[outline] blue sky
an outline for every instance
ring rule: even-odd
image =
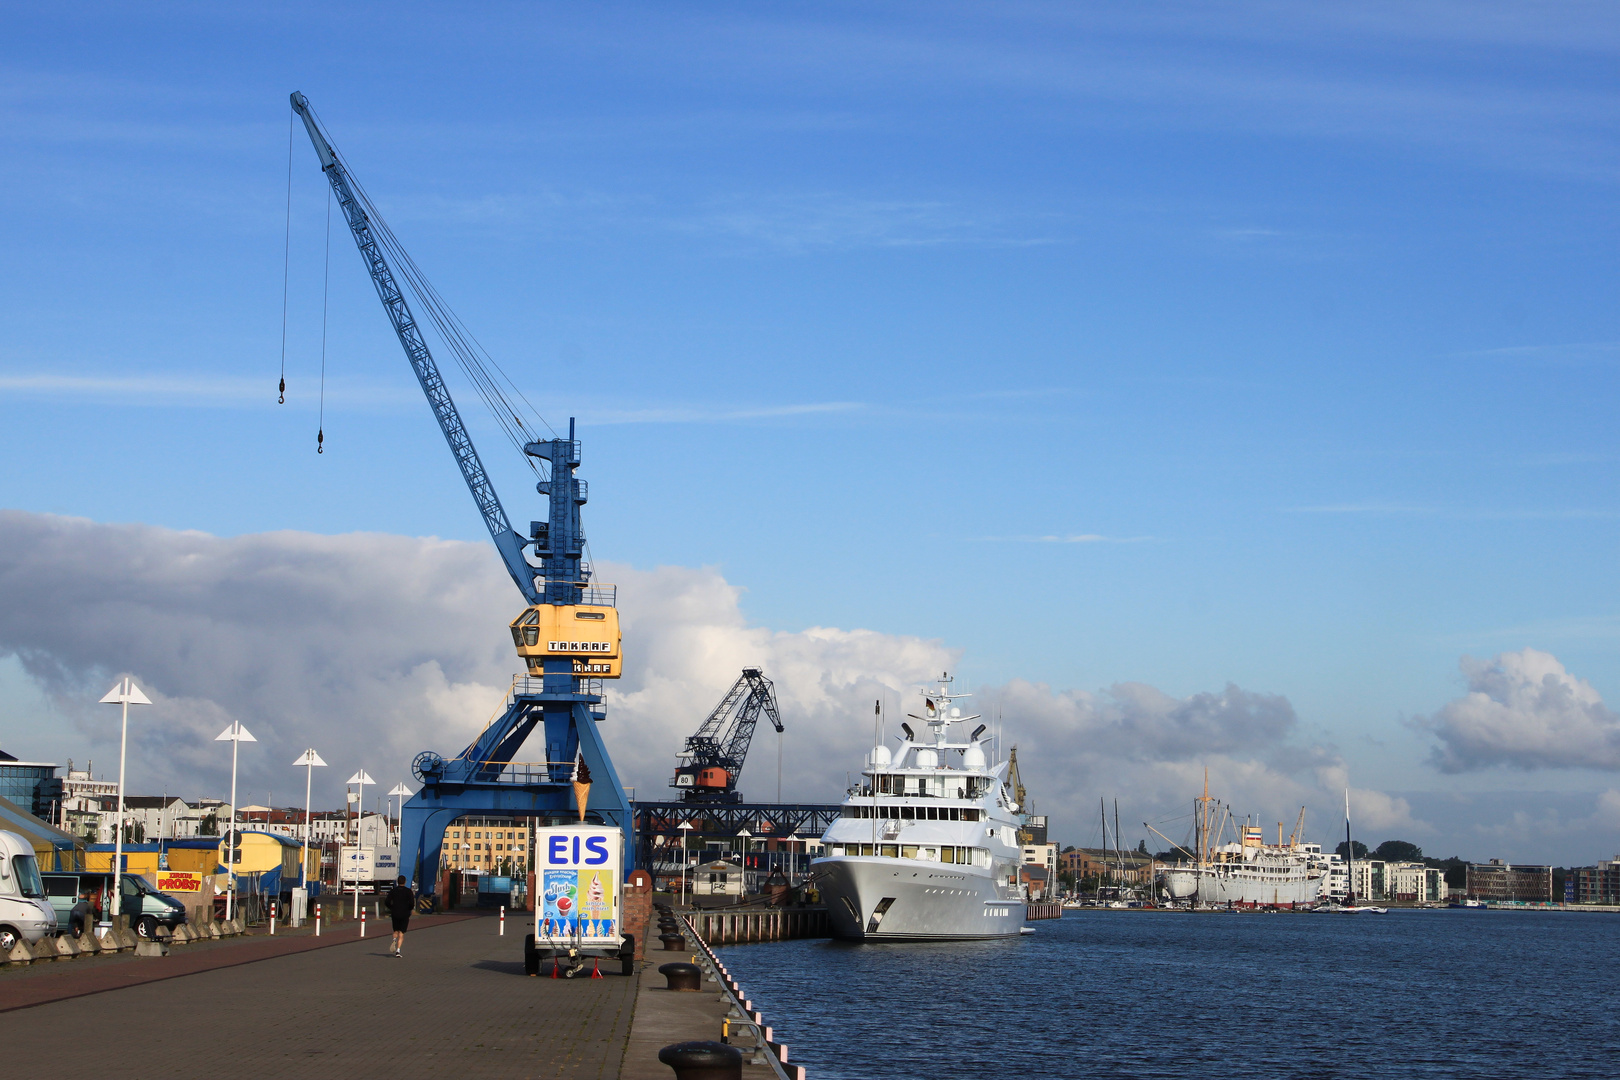
[[[1289,699],[1305,737],[1335,746],[1358,783],[1396,792],[1604,791],[1613,770],[1495,766],[1442,774],[1430,761],[1434,735],[1411,724],[1462,694],[1461,657],[1540,649],[1611,702],[1620,697],[1620,616],[1615,607],[1616,188],[1620,18],[1606,5],[684,5],[290,5],[241,14],[205,4],[7,8],[2,57],[0,334],[0,507],[233,536],[279,530],[482,539],[476,518],[344,232],[332,233],[324,423],[328,452],[316,457],[325,186],[303,132],[293,140],[286,406],[277,407],[290,90],[302,90],[416,261],[553,424],[580,417],[594,553],[619,564],[718,568],[752,623],[786,632],[825,625],[942,640],[972,681],[1089,689],[1140,681],[1179,697],[1232,684]],[[514,520],[538,505],[520,464],[466,399],[462,403]]]

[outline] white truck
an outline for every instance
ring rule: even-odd
[[[634,939],[623,927],[623,834],[618,828],[588,825],[538,827],[535,840],[535,906],[533,932],[525,937],[525,970],[528,975],[539,975],[543,960],[551,960],[555,973],[569,979],[582,974],[589,963],[595,971],[603,959],[620,961],[622,974],[634,974]]]
[[[0,831],[0,959],[4,958],[21,940],[31,945],[48,935],[53,936],[58,932],[57,918],[46,894],[32,845],[24,836],[8,831]]]
[[[358,887],[361,892],[385,891],[393,886],[399,873],[399,849],[395,847],[378,847],[343,845],[340,850],[339,871],[340,889],[347,891]]]

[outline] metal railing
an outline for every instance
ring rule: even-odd
[[[574,761],[558,762],[512,762],[485,761],[473,763],[476,771],[480,773],[492,768],[500,770],[490,782],[520,785],[569,783],[575,765]],[[553,779],[553,770],[563,779]]]
[[[508,707],[520,696],[536,695],[546,692],[544,676],[529,676],[520,674],[514,676],[506,701]],[[605,680],[598,678],[575,677],[578,693],[595,696],[606,701]]]

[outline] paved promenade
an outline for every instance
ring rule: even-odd
[[[0,1016],[0,1033],[7,1073],[22,1076],[111,1075],[188,1080],[224,1069],[270,1080],[339,1075],[349,1080],[437,1075],[484,1078],[619,1078],[641,978],[612,974],[598,980],[529,979],[523,974],[521,922],[509,921],[507,936],[497,937],[495,918],[448,918],[412,930],[402,960],[389,956],[387,932],[359,941],[351,924],[332,936],[261,939],[179,947],[163,959],[125,958],[77,961],[0,974]],[[42,994],[61,999],[27,1005]],[[178,976],[146,981],[165,970]]]

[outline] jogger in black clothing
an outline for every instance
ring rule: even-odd
[[[393,955],[397,957],[402,956],[403,939],[408,929],[408,922],[414,907],[415,899],[412,890],[408,887],[404,876],[398,876],[396,884],[386,898],[385,905],[391,914],[393,929]]]

